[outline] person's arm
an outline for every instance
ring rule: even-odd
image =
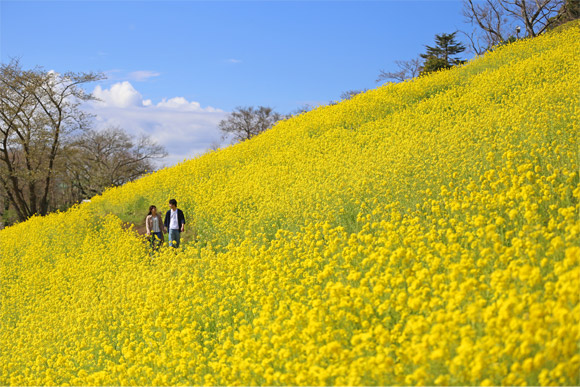
[[[150,215],[146,217],[146,231],[147,235],[151,235],[151,231],[149,225]]]
[[[184,232],[185,219],[183,211],[180,210],[180,212],[182,223],[181,228],[181,232]]]
[[[169,212],[170,211],[166,212],[166,214],[164,222],[164,226],[165,230],[168,230],[169,228]]]

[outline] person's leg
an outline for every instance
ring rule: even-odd
[[[179,230],[175,230],[175,239],[177,243],[175,246],[175,247],[179,247],[180,243],[180,232]]]
[[[172,241],[171,246],[175,248],[179,247],[180,237],[180,235],[179,230],[171,230],[169,231],[170,237],[170,241]]]
[[[168,230],[168,244],[171,248],[173,245],[173,241],[174,235],[173,230]]]

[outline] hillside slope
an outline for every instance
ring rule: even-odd
[[[0,232],[0,384],[37,385],[291,384],[295,385],[484,384],[580,384],[580,221],[579,144],[580,24],[500,48],[461,67],[406,82],[382,86],[334,106],[323,107],[283,122],[252,140],[162,170],[106,193],[68,212],[35,218]],[[122,218],[152,204],[162,207],[174,197],[199,237],[179,250],[165,249],[152,260],[144,240],[123,225]]]

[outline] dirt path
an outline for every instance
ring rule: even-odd
[[[146,233],[146,226],[144,222],[142,223],[144,224],[132,224],[134,225],[134,229],[137,233],[141,235],[145,235]]]
[[[126,229],[131,228],[129,227],[133,226],[133,229],[137,234],[142,235],[146,235],[146,228],[144,220],[143,222],[142,222],[138,224],[137,223],[125,222],[123,224]]]
[[[125,227],[128,228],[132,225],[135,232],[140,235],[146,235],[146,228],[145,221],[138,223],[132,223],[130,222],[124,223]],[[190,242],[196,240],[197,234],[191,230],[186,228],[186,232],[182,233],[181,239],[181,243]],[[164,234],[166,242],[168,237],[167,234]]]

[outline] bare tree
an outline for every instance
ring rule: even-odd
[[[534,37],[546,31],[553,22],[552,17],[558,14],[558,10],[565,4],[564,0],[508,0],[500,2],[507,14],[522,22],[526,30],[527,36]]]
[[[479,32],[476,28],[470,32],[462,31],[457,31],[464,35],[468,42],[468,51],[473,53],[477,55],[483,55],[489,48],[494,46],[500,43],[501,41],[496,42],[498,43],[492,43],[487,34]]]
[[[133,137],[118,127],[112,127],[101,131],[89,130],[67,144],[67,154],[65,167],[67,178],[75,201],[88,198],[101,193],[108,187],[121,185],[134,180],[149,171],[155,170],[155,160],[165,157],[167,153],[163,146],[156,143],[148,136]]]
[[[308,112],[316,108],[316,106],[309,104],[303,104],[294,110],[288,115],[293,116],[297,116],[304,113]]]
[[[576,20],[580,18],[580,0],[564,0],[564,4],[559,10],[557,15],[553,19],[551,24],[550,22],[550,28],[556,27],[569,21]]]
[[[81,85],[102,79],[103,75],[96,73],[77,73],[69,72],[61,75],[38,68],[31,70],[23,70],[16,59],[7,64],[1,64],[0,72],[0,183],[19,219],[24,220],[35,214],[45,215],[48,211],[51,187],[55,173],[55,163],[61,151],[63,138],[70,133],[86,128],[88,124],[88,116],[79,109],[80,102],[94,98],[81,89]]]
[[[218,139],[216,139],[212,141],[208,149],[210,151],[215,151],[219,150],[222,146],[222,141]]]
[[[0,183],[0,230],[4,228],[7,222],[9,214],[10,204],[6,193],[3,186]]]
[[[229,115],[227,119],[222,120],[219,124],[219,128],[222,132],[224,136],[232,136],[234,141],[242,141],[247,140],[269,129],[277,122],[286,117],[274,111],[269,107],[259,106],[258,108],[250,107],[238,107]]]
[[[369,89],[364,89],[360,90],[348,90],[344,92],[340,95],[340,99],[343,100],[348,100],[359,94],[366,92]]]
[[[470,38],[472,49],[476,52],[480,51],[482,46],[491,47],[507,40],[515,31],[513,27],[517,24],[522,24],[525,30],[525,36],[534,37],[544,32],[556,21],[554,17],[565,3],[565,0],[486,0],[482,1],[464,0],[464,8],[463,13],[467,20],[480,30],[481,34],[477,36],[465,33]]]
[[[394,80],[397,82],[401,82],[405,80],[417,77],[420,73],[422,62],[420,58],[416,58],[409,60],[396,60],[395,63],[399,69],[399,71],[392,72],[388,72],[384,70],[380,70],[380,74],[376,80],[377,83],[381,83],[390,80]]]
[[[506,14],[503,8],[500,4],[501,0],[487,0],[480,2],[475,2],[472,0],[464,0],[463,14],[470,23],[480,30],[479,35],[474,31],[470,34],[464,33],[470,39],[471,47],[477,54],[481,54],[486,49],[506,40],[509,35],[509,31],[512,31],[512,22]]]

